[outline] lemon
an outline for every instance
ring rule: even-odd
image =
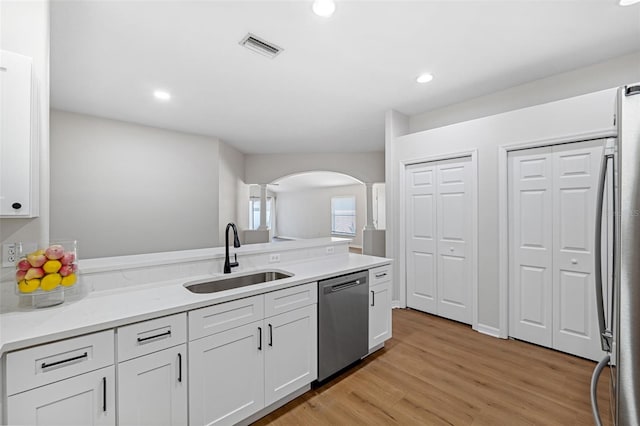
[[[60,274],[56,273],[52,273],[52,274],[45,275],[45,277],[41,279],[41,284],[40,282],[41,288],[45,291],[50,291],[54,289],[60,285],[62,278]]]
[[[49,274],[58,272],[63,264],[58,260],[50,260],[46,262],[45,262],[43,266],[42,267],[45,272]]]
[[[34,291],[38,288],[40,284],[40,280],[38,279],[24,280],[24,279],[18,282],[18,286],[19,290],[22,293],[30,293]]]
[[[62,285],[66,287],[72,286],[76,281],[76,275],[73,273],[70,274],[64,277],[62,277],[61,284]]]

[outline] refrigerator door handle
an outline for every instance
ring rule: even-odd
[[[591,400],[592,411],[596,426],[602,426],[602,423],[597,400],[597,387],[599,380],[601,374],[605,367],[609,365],[610,357],[609,355],[606,355],[596,366],[592,375],[590,388]]]
[[[596,211],[595,242],[594,246],[596,301],[601,341],[602,351],[611,352],[611,333],[607,330],[605,318],[603,295],[602,264],[602,229],[603,209],[604,193],[609,161],[614,159],[614,154],[607,154],[602,157],[602,161],[598,186]]]

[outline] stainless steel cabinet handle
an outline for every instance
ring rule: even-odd
[[[262,328],[260,327],[258,327],[259,336],[258,341],[258,350],[262,350]]]
[[[169,336],[171,335],[171,331],[170,330],[166,331],[166,332],[151,336],[142,338],[138,337],[137,340],[139,343],[142,342],[162,337]]]
[[[45,363],[44,361],[41,365],[42,370],[43,369],[70,362],[85,358],[88,358],[88,353],[84,351],[84,354],[67,359],[50,363]]]
[[[371,291],[372,299],[372,301],[371,306],[375,306],[375,291]]]
[[[388,273],[385,272],[376,274],[375,275],[376,278],[381,278],[386,276],[387,274]]]
[[[102,381],[103,389],[103,412],[106,412],[107,410],[107,390],[106,377],[103,377]]]
[[[178,382],[182,382],[182,357],[181,353],[178,353]]]
[[[272,325],[270,324],[268,324],[269,330],[269,346],[273,346],[273,332]]]

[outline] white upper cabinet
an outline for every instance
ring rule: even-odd
[[[6,51],[0,51],[0,217],[38,217],[38,179],[39,163],[36,134],[33,123],[32,59],[28,57]]]

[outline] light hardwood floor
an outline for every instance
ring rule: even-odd
[[[380,425],[387,424],[412,425],[593,425],[589,396],[590,375],[596,363],[519,341],[498,339],[475,332],[468,326],[415,311],[398,309],[393,311],[393,337],[384,348],[329,382],[310,391],[259,421],[256,425]],[[609,382],[607,377],[603,377],[600,386],[600,407],[605,406]],[[610,418],[604,418],[605,424],[610,424]]]

